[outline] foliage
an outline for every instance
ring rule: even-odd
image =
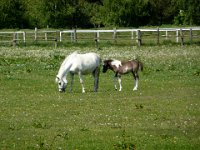
[[[199,21],[200,15],[200,5],[198,0],[179,0],[181,1],[177,1],[178,7],[179,5],[179,10],[181,10],[177,13],[179,14],[175,17],[175,23],[177,24],[192,25],[196,25],[194,24],[199,25],[200,23],[200,19]]]
[[[25,10],[24,6],[20,0],[0,0],[0,28],[21,28],[22,26],[23,21],[27,22],[26,21],[25,17],[24,19],[23,17],[23,13]]]
[[[135,27],[149,25],[154,25],[159,26],[163,24],[173,24],[196,25],[200,25],[200,3],[196,0],[128,0],[51,0],[53,1],[45,0],[0,0],[0,28],[31,28],[35,27],[42,28],[48,27],[61,28],[84,28],[104,26]],[[184,12],[184,16],[179,13],[180,11]]]

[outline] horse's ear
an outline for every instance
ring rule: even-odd
[[[60,78],[56,76],[55,82],[58,83],[58,82],[60,79]]]

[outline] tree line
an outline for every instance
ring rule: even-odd
[[[200,5],[199,0],[0,0],[0,28],[32,28],[36,27],[40,28],[44,28],[48,27],[53,28],[86,28],[109,27],[113,26],[118,27],[137,27],[141,26],[152,25],[159,26],[164,24],[187,25],[200,25]]]

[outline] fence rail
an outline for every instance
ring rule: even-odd
[[[20,43],[23,43],[25,46],[27,42],[35,42],[35,43],[43,41],[47,41],[54,42],[56,47],[57,47],[59,43],[68,42],[88,41],[92,41],[95,42],[96,46],[102,41],[112,41],[116,42],[121,41],[130,41],[130,43],[140,46],[148,40],[152,42],[154,42],[154,44],[160,44],[161,40],[164,41],[169,40],[177,43],[181,43],[182,46],[186,41],[191,43],[195,40],[196,42],[200,42],[200,27],[192,27],[190,28],[164,28],[142,29],[117,29],[115,28],[111,30],[81,30],[77,29],[69,30],[38,30],[36,27],[35,30],[23,31],[12,31],[7,32],[1,31],[0,34],[0,44],[5,43],[9,43],[14,46],[16,46]]]

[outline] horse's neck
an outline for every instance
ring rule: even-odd
[[[72,61],[74,57],[79,53],[75,52],[73,53],[66,58],[62,64],[59,70],[58,75],[58,76],[60,79],[66,76],[72,64]]]
[[[58,73],[58,77],[61,79],[66,76],[72,64],[73,63],[65,62],[61,65],[61,66]]]

